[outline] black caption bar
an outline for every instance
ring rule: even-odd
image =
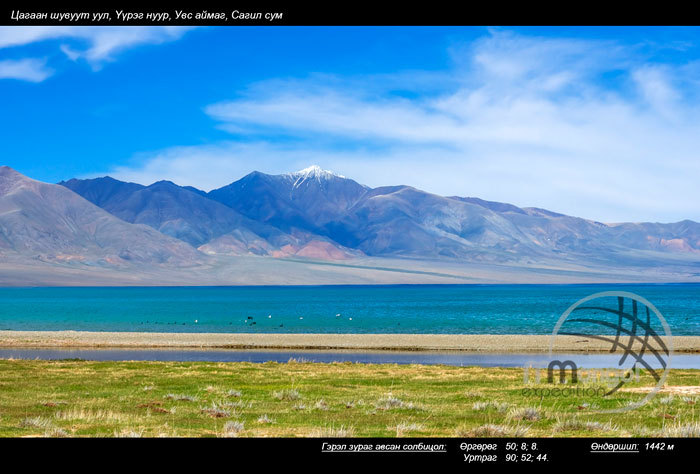
[[[200,459],[203,464],[216,459],[235,459],[236,466],[248,461],[264,465],[269,462],[281,462],[302,467],[312,465],[344,466],[353,465],[397,465],[463,468],[487,468],[491,466],[511,466],[517,468],[525,466],[551,467],[594,466],[642,466],[695,461],[700,444],[695,439],[625,438],[476,438],[466,439],[444,438],[420,438],[282,439],[239,438],[235,439],[90,439],[9,439],[0,441],[0,448],[10,448],[16,443],[28,449],[38,449],[45,455],[41,457],[52,462],[56,459],[52,454],[68,459],[89,449],[92,454],[104,449],[105,455],[119,451],[129,455],[126,459],[138,459],[141,467],[150,458],[161,468],[171,462],[178,463],[179,456],[188,453],[189,461]]]
[[[327,6],[264,6],[231,2],[224,6],[199,2],[179,7],[133,7],[112,3],[104,3],[89,7],[67,7],[64,2],[61,7],[34,6],[30,4],[9,0],[0,10],[0,25],[33,26],[45,25],[56,26],[76,25],[83,26],[109,25],[114,26],[176,26],[201,26],[205,25],[220,26],[284,25],[309,26],[327,25],[332,26],[359,25],[379,26],[418,25],[434,26],[457,25],[593,25],[658,24],[662,25],[687,24],[687,17],[673,16],[674,9],[648,11],[648,18],[640,17],[646,10],[614,9],[613,5],[607,5],[604,12],[591,9],[576,9],[575,16],[545,5],[538,7],[531,3],[514,4],[505,9],[499,4],[484,4],[477,7],[452,7],[436,5],[423,5],[408,7],[369,5],[354,3],[341,4],[333,8]]]

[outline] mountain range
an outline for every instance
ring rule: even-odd
[[[160,271],[197,273],[208,282],[230,284],[230,276],[213,279],[212,275],[230,272],[230,266],[242,262],[275,268],[292,262],[314,270],[297,271],[311,276],[303,283],[314,283],[314,273],[326,277],[335,271],[342,274],[333,282],[344,283],[350,268],[368,268],[367,272],[430,274],[447,267],[469,279],[477,266],[482,274],[506,268],[526,272],[579,272],[581,281],[588,281],[586,275],[637,275],[647,271],[652,279],[688,281],[700,276],[700,224],[689,220],[673,223],[603,223],[540,209],[483,200],[475,197],[441,196],[404,185],[373,188],[314,166],[294,173],[271,175],[255,171],[224,187],[208,192],[162,180],[147,186],[106,177],[90,179],[72,179],[55,184],[37,182],[7,167],[0,167],[0,261],[32,266],[34,273],[57,271],[56,265],[69,265],[75,272],[90,266],[106,271],[122,269],[125,274],[156,274]]]

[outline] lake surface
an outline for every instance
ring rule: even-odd
[[[0,359],[35,359],[48,360],[77,359],[101,361],[170,361],[201,362],[251,362],[255,363],[274,362],[284,363],[294,359],[300,362],[318,362],[322,363],[341,362],[383,364],[422,364],[426,365],[441,364],[457,366],[502,367],[547,367],[552,358],[547,354],[518,353],[412,352],[310,351],[228,350],[138,349],[64,349],[0,348]],[[571,353],[554,355],[558,360],[573,360],[579,368],[618,368],[620,355]],[[675,354],[671,365],[675,369],[700,369],[700,354]],[[657,364],[651,366],[658,368]]]
[[[593,293],[610,290],[631,291],[651,301],[666,318],[674,335],[700,335],[700,284],[660,284],[630,285],[603,284],[599,285],[401,285],[379,286],[247,287],[0,288],[0,330],[70,330],[93,331],[261,333],[421,333],[444,334],[549,334],[561,314],[576,301]]]

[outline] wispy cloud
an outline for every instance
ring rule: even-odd
[[[85,60],[94,70],[98,70],[107,62],[115,60],[118,54],[126,50],[145,45],[154,45],[174,41],[182,37],[191,28],[175,26],[170,27],[132,26],[127,27],[51,26],[5,26],[0,28],[0,49],[9,48],[16,48],[41,42],[51,41],[56,42],[56,46],[72,61]]]
[[[408,96],[394,93],[406,72],[392,77],[351,77],[314,76],[306,80],[274,81],[257,84],[234,99],[210,105],[205,111],[236,137],[236,146],[174,148],[145,159],[145,164],[118,171],[135,179],[182,176],[189,184],[211,187],[227,183],[248,171],[265,167],[272,172],[287,171],[316,162],[369,185],[408,184],[444,195],[471,195],[523,205],[533,205],[605,221],[700,219],[700,186],[700,103],[693,91],[697,84],[697,64],[663,64],[642,56],[634,46],[608,41],[529,37],[496,30],[473,43],[453,46],[454,67],[443,74],[421,76],[423,81],[404,81],[415,92]]]
[[[292,167],[296,161],[300,164],[306,162],[300,151],[295,149],[287,149],[265,143],[246,143],[224,142],[218,144],[202,146],[182,146],[151,153],[142,153],[133,157],[134,166],[119,166],[110,170],[107,174],[122,180],[148,184],[164,179],[170,180],[182,185],[192,185],[206,190],[210,190],[231,183],[231,177],[239,177],[251,171],[250,163],[255,163],[255,167],[262,171],[278,172],[279,168],[277,162],[282,155]]]
[[[6,60],[0,61],[0,79],[15,79],[33,82],[41,82],[52,75],[53,71],[46,67],[46,59],[27,58],[19,60]]]

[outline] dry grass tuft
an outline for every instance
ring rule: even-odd
[[[325,399],[320,399],[315,403],[314,408],[318,410],[324,410],[324,411],[328,410],[329,406],[328,405],[324,400]]]
[[[244,423],[237,421],[230,421],[225,423],[222,433],[218,436],[226,438],[233,437],[237,437],[239,433],[244,430]]]
[[[591,431],[610,432],[617,431],[618,427],[612,424],[611,422],[603,423],[595,421],[584,421],[577,418],[570,418],[572,419],[559,420],[554,424],[553,429],[554,433],[568,431]]]
[[[258,423],[265,424],[272,424],[276,422],[267,415],[268,414],[262,414],[257,420]]]
[[[375,408],[380,410],[403,409],[413,409],[417,407],[411,402],[406,402],[390,394],[388,394],[378,400],[375,404]]]
[[[177,394],[169,393],[164,396],[165,399],[173,400],[178,401],[183,401],[194,402],[198,401],[198,397],[184,394]]]
[[[295,389],[286,389],[282,390],[273,392],[273,397],[279,400],[291,401],[295,401],[301,399],[301,394]]]
[[[402,422],[394,426],[388,426],[387,429],[396,433],[396,437],[402,437],[406,433],[414,431],[420,431],[424,429],[423,425],[416,423]]]
[[[484,402],[475,402],[472,406],[473,411],[483,411],[494,410],[500,413],[506,412],[510,406],[510,404],[503,402],[488,401]]]
[[[68,433],[64,430],[58,427],[54,426],[47,428],[44,433],[44,436],[48,438],[61,438],[68,437]]]
[[[514,408],[509,411],[508,416],[510,419],[519,420],[533,421],[537,421],[543,418],[542,412],[539,408],[533,407],[517,407],[519,408]]]
[[[143,436],[143,430],[136,431],[131,429],[123,429],[119,431],[114,430],[114,437],[119,438],[142,438]]]
[[[476,437],[480,438],[485,437],[522,437],[527,435],[529,428],[517,425],[515,426],[491,424],[485,424],[472,429],[458,428],[456,431],[456,437]]]
[[[92,422],[108,421],[113,422],[122,422],[129,421],[132,417],[129,415],[108,410],[92,410],[76,408],[64,411],[59,411],[54,414],[55,418],[61,420]]]
[[[688,423],[684,424],[678,423],[672,426],[665,426],[659,431],[658,436],[661,437],[695,438],[700,438],[700,423],[696,422],[692,423]]]
[[[45,429],[53,426],[52,421],[48,419],[40,417],[27,417],[20,422],[19,427],[24,428],[36,428]]]
[[[220,405],[213,402],[211,406],[201,408],[200,412],[209,416],[213,418],[224,418],[231,417],[232,413],[228,410],[224,408]]]
[[[675,399],[673,395],[669,395],[667,396],[658,398],[658,403],[662,405],[668,405],[672,404]]]
[[[353,437],[355,434],[355,430],[353,426],[346,426],[342,425],[336,428],[332,426],[327,427],[315,428],[310,432],[309,437],[322,438],[334,438]]]

